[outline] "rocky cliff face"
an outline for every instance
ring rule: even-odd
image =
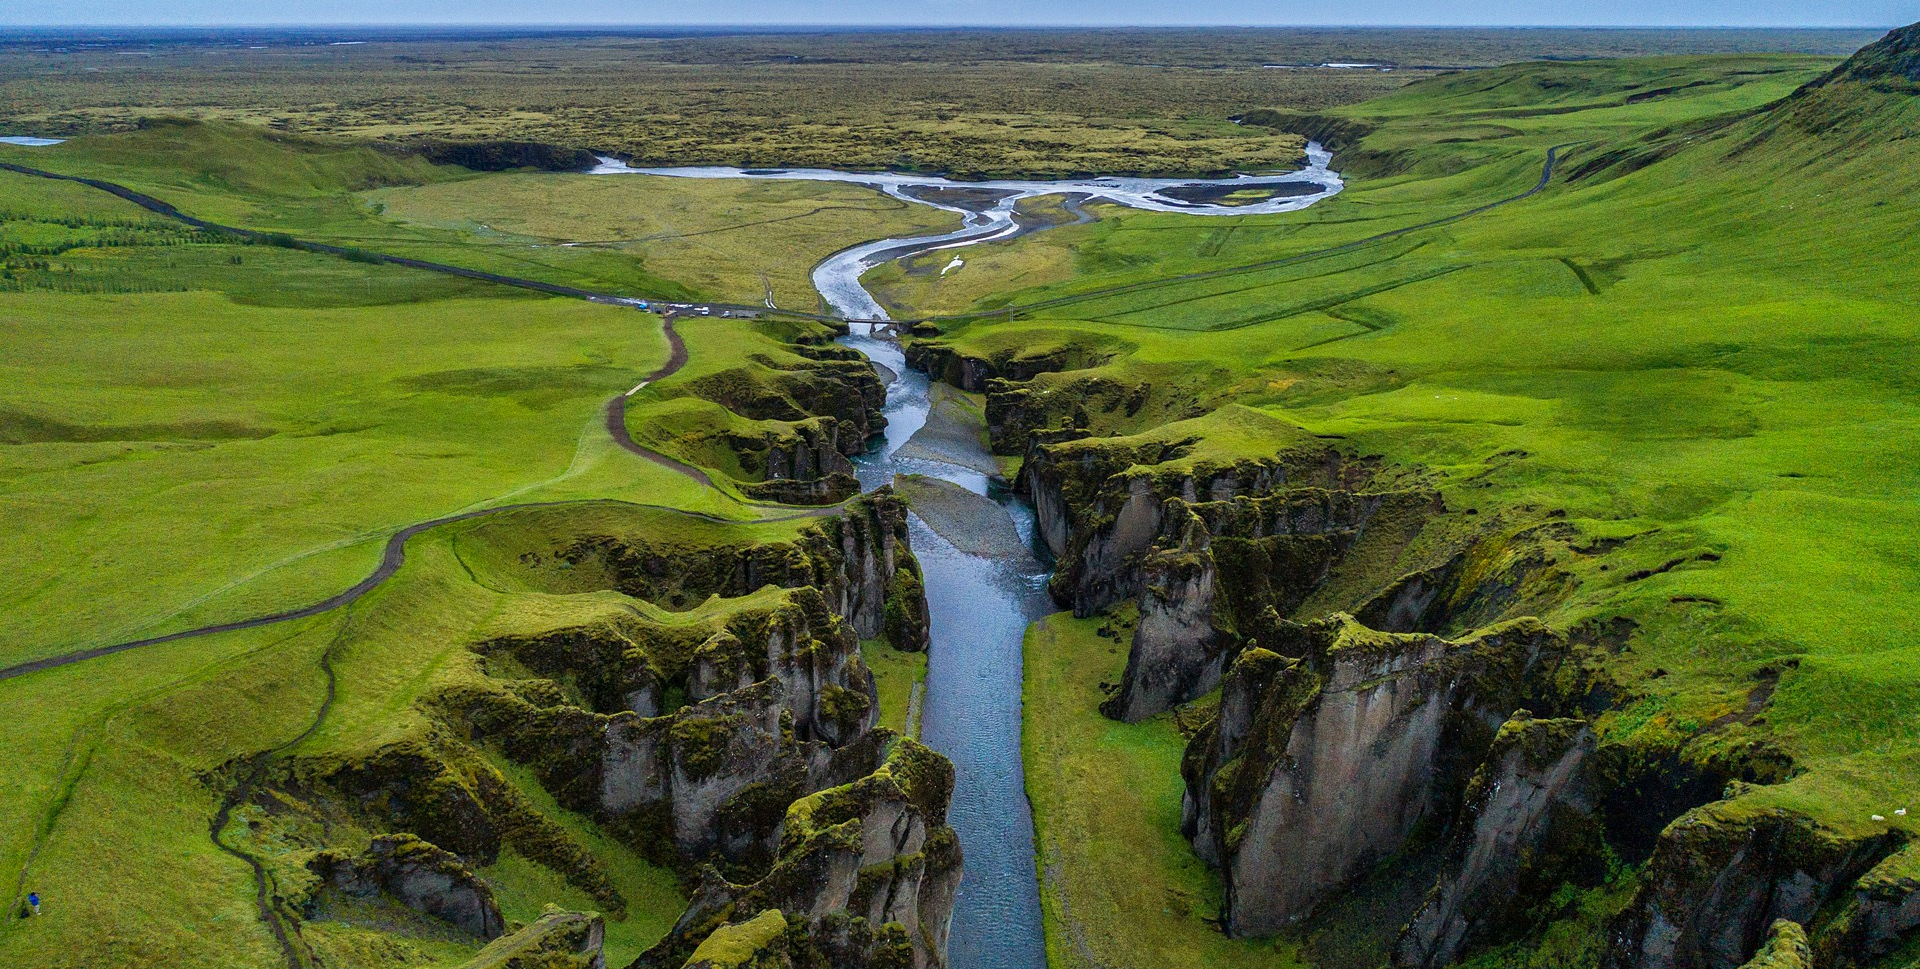
[[[1838,914],[1821,928],[1815,949],[1816,964],[1845,969],[1870,965],[1891,953],[1920,928],[1920,843],[1913,843],[1884,859],[1851,887]]]
[[[1514,927],[1520,913],[1566,879],[1561,864],[1596,833],[1590,759],[1595,749],[1594,734],[1585,721],[1574,719],[1537,720],[1523,710],[1503,725],[1470,783],[1444,852],[1441,872],[1420,909],[1401,934],[1393,953],[1395,966],[1426,969],[1454,964],[1474,938]]]
[[[850,456],[863,453],[869,440],[866,426],[832,418],[816,418],[785,426],[783,434],[767,431],[755,437],[728,434],[727,444],[739,457],[742,468],[757,479],[742,483],[742,492],[753,499],[798,504],[829,504],[845,500],[858,492],[858,483]]]
[[[382,894],[421,914],[435,918],[471,936],[490,941],[500,935],[505,925],[490,886],[455,855],[409,833],[375,837],[366,851],[352,858],[337,850],[317,853],[308,863],[308,868],[322,880],[321,890],[363,899]],[[322,904],[317,897],[309,905]]]
[[[845,514],[808,524],[790,541],[759,546],[666,548],[652,538],[593,527],[583,531],[545,520],[500,525],[516,542],[540,535],[556,547],[501,557],[528,584],[547,583],[565,621],[541,619],[538,611],[472,646],[477,674],[453,679],[428,700],[431,729],[356,760],[298,761],[277,787],[275,811],[312,818],[305,830],[324,830],[336,820],[408,832],[381,840],[363,858],[322,850],[312,868],[322,892],[381,895],[491,939],[504,929],[485,882],[474,874],[509,848],[558,872],[617,915],[626,905],[608,872],[563,828],[544,816],[475,747],[482,743],[525,768],[555,801],[651,859],[703,879],[700,900],[657,964],[678,966],[691,947],[746,906],[786,911],[841,965],[939,965],[959,867],[958,847],[944,822],[952,767],[937,754],[876,727],[874,679],[860,658],[861,637],[888,634],[903,646],[925,645],[925,612],[902,503],[883,492],[850,504]],[[525,965],[545,951],[563,964],[588,964],[599,952],[569,929],[564,943],[534,940],[507,955]],[[667,622],[598,595],[610,590],[682,605],[681,617]]]
[[[673,609],[689,609],[713,596],[738,599],[769,585],[784,588],[812,587],[821,593],[831,610],[845,620],[860,639],[885,635],[889,601],[901,608],[924,610],[924,604],[899,602],[900,596],[917,597],[919,568],[909,546],[906,505],[887,486],[848,502],[844,512],[817,519],[791,540],[744,545],[690,543],[593,523],[579,527],[555,526],[554,548],[520,553],[528,573],[515,578],[559,594],[607,588]],[[925,637],[909,629],[895,646],[913,650]]]
[[[742,492],[757,500],[813,504],[840,502],[859,491],[850,457],[859,454],[884,427],[885,385],[863,356],[849,349],[825,342],[792,342],[749,357],[745,363],[683,382],[664,382],[657,391],[676,403],[638,417],[635,436],[651,445],[697,464],[727,468],[730,453]],[[794,339],[808,341],[827,333],[818,327]],[[694,405],[687,397],[707,401],[709,406]],[[716,415],[713,404],[731,414]]]
[[[1137,624],[1119,694],[1106,708],[1111,716],[1134,722],[1204,694],[1217,686],[1225,664],[1247,644],[1274,643],[1274,623],[1292,614],[1325,583],[1334,568],[1362,539],[1378,517],[1418,521],[1438,506],[1430,493],[1411,491],[1376,493],[1303,487],[1195,503],[1179,497],[1167,499],[1160,510],[1161,532],[1138,561]]]
[[[1088,429],[1096,415],[1122,415],[1129,419],[1140,413],[1153,396],[1151,384],[1122,383],[1097,371],[1123,349],[1119,343],[1076,332],[1056,341],[1043,334],[1028,333],[1026,342],[983,355],[963,353],[928,337],[936,334],[916,333],[920,337],[904,347],[908,364],[937,380],[986,397],[985,414],[990,449],[997,454],[1022,455],[1031,433],[1066,427]],[[1056,374],[1069,374],[1058,386],[1035,388],[1035,378]]]
[[[666,939],[635,966],[726,965],[721,955],[770,950],[798,965],[828,965],[850,969],[872,966],[927,967],[943,965],[949,916],[961,873],[958,841],[945,820],[953,782],[952,767],[945,759],[910,739],[895,739],[884,763],[867,776],[795,801],[786,812],[779,860],[763,878],[746,884],[732,883],[709,869],[693,902]],[[780,937],[774,937],[768,911],[782,912]],[[751,946],[740,946],[750,935],[760,940]],[[741,928],[757,922],[763,931]]]
[[[1825,827],[1802,816],[1776,809],[1749,810],[1736,798],[1696,809],[1668,826],[1646,868],[1643,884],[1632,905],[1610,929],[1614,944],[1605,964],[1613,969],[1737,969],[1763,944],[1777,919],[1811,925],[1826,906],[1840,902],[1858,883],[1852,902],[1860,902],[1860,892],[1873,897],[1879,884],[1859,881],[1895,847],[1894,835],[1851,836]],[[1838,956],[1848,933],[1841,931],[1830,942]],[[1860,938],[1880,935],[1869,929]],[[1878,909],[1887,915],[1899,909]]]
[[[1299,926],[1317,910],[1338,918],[1352,889],[1392,857],[1433,880],[1386,917],[1405,925],[1379,941],[1378,959],[1406,969],[1453,965],[1495,946],[1530,942],[1568,917],[1564,892],[1619,891],[1622,866],[1640,877],[1632,898],[1604,930],[1607,969],[1736,969],[1739,965],[1869,967],[1920,932],[1920,853],[1886,835],[1840,834],[1784,810],[1752,808],[1742,790],[1791,777],[1790,752],[1747,728],[1765,706],[1779,670],[1763,671],[1743,710],[1677,730],[1622,731],[1609,709],[1662,698],[1607,679],[1612,656],[1634,648],[1636,623],[1623,615],[1597,615],[1558,635],[1534,619],[1566,604],[1586,562],[1624,541],[1590,536],[1550,509],[1523,507],[1450,515],[1420,473],[1354,458],[1263,413],[1230,406],[1166,424],[1171,399],[1144,384],[1106,387],[1117,368],[1048,351],[965,355],[920,330],[914,360],[937,377],[984,394],[996,452],[1025,455],[1018,485],[1035,504],[1038,534],[1058,560],[1053,597],[1082,617],[1130,600],[1137,609],[1126,672],[1102,710],[1135,721],[1221,688],[1216,717],[1192,738],[1185,760],[1185,828],[1197,854],[1223,870],[1228,932],[1256,936]],[[1875,86],[1898,85],[1908,38],[1870,47]],[[1623,574],[1630,583],[1691,560]],[[1300,623],[1346,609],[1358,617]]]
[[[1033,435],[1019,481],[1035,505],[1038,530],[1060,563],[1051,586],[1055,599],[1085,617],[1126,598],[1136,601],[1139,616],[1119,694],[1103,708],[1112,716],[1134,722],[1213,690],[1231,658],[1322,588],[1336,569],[1375,530],[1375,544],[1404,545],[1441,506],[1435,494],[1420,489],[1369,489],[1374,469],[1298,432],[1290,442],[1281,428],[1272,457],[1218,463],[1186,460],[1192,440],[1156,437],[1089,439],[1066,432]]]
[[[1190,743],[1182,771],[1187,783],[1183,825],[1200,856],[1221,868],[1226,882],[1226,926],[1234,935],[1267,935],[1297,921],[1352,882],[1374,862],[1402,848],[1421,820],[1449,814],[1504,719],[1521,702],[1550,703],[1565,690],[1552,682],[1566,653],[1566,644],[1535,621],[1515,622],[1456,643],[1432,636],[1381,634],[1339,617],[1295,629],[1294,658],[1263,648],[1249,648],[1236,660],[1223,686],[1220,713]]]

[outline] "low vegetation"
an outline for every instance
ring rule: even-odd
[[[1296,216],[1198,219],[1101,209],[1101,220],[971,251],[964,269],[941,278],[882,268],[874,282],[906,315],[978,311],[977,318],[939,322],[938,352],[1041,374],[988,388],[988,410],[1011,428],[1079,427],[1100,436],[1141,431],[1172,418],[1253,407],[1417,476],[1449,509],[1423,540],[1443,546],[1479,529],[1507,550],[1467,568],[1516,568],[1535,555],[1546,568],[1508,593],[1558,627],[1628,629],[1606,665],[1622,703],[1596,721],[1603,743],[1744,767],[1734,814],[1784,809],[1851,837],[1906,836],[1917,746],[1902,712],[1920,702],[1920,684],[1904,670],[1920,631],[1897,605],[1914,596],[1910,541],[1920,470],[1893,442],[1913,435],[1903,348],[1919,335],[1905,290],[1898,200],[1916,189],[1905,136],[1920,120],[1909,84],[1842,74],[1815,86],[1832,60],[1742,56],[1517,66],[1427,80],[1387,97],[1296,121],[1348,132],[1335,165],[1357,175],[1344,194]],[[1085,830],[1085,846],[1050,840],[1055,936],[1100,938],[1111,915],[1075,898],[1117,881],[1185,886],[1184,862],[1138,862],[1118,880],[1097,845],[1134,843],[1130,821],[1101,816],[1118,795],[1102,786],[1063,784],[1051,773],[1088,746],[1064,735],[1059,700],[1029,704],[1030,767],[1040,830]],[[1577,945],[1563,932],[1488,956],[1488,965],[1589,965],[1605,942],[1603,909]],[[1562,159],[1546,192],[1469,218],[1322,255],[1328,249],[1523,193],[1555,145]],[[1375,575],[1383,579],[1433,566],[1418,543]],[[1564,532],[1564,550],[1540,551],[1529,528]],[[1083,655],[1057,630],[1030,645]],[[1632,900],[1630,889],[1581,897],[1618,908]],[[1301,610],[1354,607],[1328,592]],[[1219,449],[1216,433],[1202,432],[1192,450]],[[1457,624],[1501,616],[1473,610]]]
[[[1798,964],[1873,951],[1872,969],[1901,969],[1920,941],[1875,919],[1911,899],[1920,750],[1916,552],[1920,490],[1908,248],[1920,113],[1910,49],[1886,46],[1836,72],[1849,34],[1179,32],[371,40],[229,51],[151,36],[61,52],[0,43],[11,131],[84,135],[56,148],[0,147],[0,161],[115,180],[219,222],[620,294],[813,308],[808,269],[849,242],[952,227],[952,217],[855,186],[475,171],[428,160],[522,155],[407,150],[408,141],[503,139],[621,151],[646,160],[1004,172],[1193,171],[1289,164],[1303,135],[1333,143],[1347,190],[1299,214],[1205,218],[1117,209],[969,251],[954,272],[914,259],[872,272],[868,285],[915,327],[909,357],[968,392],[942,397],[985,423],[995,454],[1039,503],[1064,612],[1028,630],[1023,734],[1050,965],[1375,967],[1395,954],[1399,929],[1440,891],[1480,819],[1450,802],[1352,876],[1301,925],[1247,939],[1231,928],[1241,827],[1195,833],[1264,787],[1234,771],[1271,760],[1352,656],[1387,666],[1426,649],[1504,708],[1471,711],[1507,759],[1432,767],[1477,798],[1591,748],[1607,777],[1670,787],[1588,812],[1603,822],[1555,841],[1501,930],[1471,937],[1458,963],[1480,969],[1653,965],[1622,954],[1649,905],[1705,905],[1801,870],[1820,898],[1790,921],[1734,907],[1707,912],[1741,962]],[[175,641],[1,680],[0,868],[44,913],[0,922],[0,961],[12,965],[494,965],[532,951],[571,957],[601,929],[607,964],[729,964],[791,956],[856,967],[938,950],[957,877],[946,762],[912,741],[927,609],[897,496],[853,499],[846,460],[876,429],[880,382],[818,322],[680,317],[686,367],[636,389],[670,354],[659,316],[188,229],[92,188],[0,171],[0,513],[13,527],[0,601],[0,666],[309,604],[368,575],[396,528],[464,511],[539,503],[422,532],[394,577],[343,608],[276,625]],[[1207,567],[1220,592],[1199,629],[1245,654],[1121,722],[1141,628],[1172,625]],[[1133,562],[1082,553],[1113,535],[1134,486],[1170,523]],[[1518,640],[1559,664],[1549,690],[1503,667]],[[1264,68],[1344,59],[1393,62],[1394,72]],[[883,819],[900,842],[874,864],[858,833]],[[425,872],[442,888],[426,902],[396,887]],[[1761,869],[1748,834],[1799,866]],[[675,802],[673,783],[725,792]]]
[[[1841,55],[1873,38],[1863,31],[1387,31],[1269,29],[1190,31],[1022,31],[772,35],[462,37],[413,32],[255,32],[244,46],[208,46],[202,37],[134,33],[92,39],[100,46],[55,48],[36,37],[0,45],[0,95],[13,107],[5,124],[17,133],[45,135],[121,129],[154,112],[190,113],[295,131],[398,140],[517,139],[586,148],[657,164],[722,164],[942,171],[963,175],[1194,174],[1296,164],[1299,142],[1266,129],[1235,126],[1229,118],[1260,106],[1315,111],[1383,94],[1436,68],[1481,67],[1540,57],[1571,59],[1653,53],[1798,50]],[[1398,71],[1312,69],[1327,62],[1385,62]]]

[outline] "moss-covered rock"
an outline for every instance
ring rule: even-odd
[[[1869,965],[1892,952],[1920,930],[1920,843],[1913,843],[1883,860],[1852,886],[1838,915],[1821,927],[1814,945],[1819,965],[1845,969]]]
[[[544,793],[656,862],[690,873],[711,864],[717,886],[752,886],[766,898],[807,900],[816,888],[835,898],[822,912],[857,910],[834,923],[803,921],[792,947],[800,965],[913,965],[916,951],[939,959],[958,866],[957,844],[944,824],[952,768],[937,754],[874,729],[878,703],[874,678],[860,657],[860,629],[924,647],[926,606],[902,502],[885,490],[850,503],[846,513],[799,525],[787,541],[736,545],[722,527],[661,534],[604,527],[620,519],[595,504],[543,512],[531,521],[485,523],[465,559],[520,593],[483,625],[464,664],[452,663],[418,705],[420,729],[366,752],[291,759],[271,786],[273,810],[306,815],[321,891],[391,896],[424,912],[499,934],[499,911],[467,912],[453,897],[492,898],[473,872],[512,850],[561,874],[619,916],[627,905],[598,861],[488,760],[500,755],[525,767]],[[401,830],[361,859],[318,845],[334,829]],[[873,804],[805,839],[792,819],[867,802]],[[877,831],[920,832],[889,846],[857,843],[863,816]],[[632,591],[684,612],[635,606]],[[585,950],[549,952],[562,966]],[[822,807],[808,798],[821,791],[840,791]],[[433,861],[408,868],[394,858]]]
[[[1436,497],[1425,491],[1360,492],[1305,487],[1199,502],[1176,496],[1165,499],[1159,514],[1162,530],[1139,560],[1137,602],[1139,615],[1119,695],[1107,705],[1108,715],[1134,722],[1204,694],[1216,686],[1225,664],[1245,645],[1273,639],[1275,621],[1294,614],[1327,580],[1337,563],[1372,530],[1400,544],[1437,505]],[[1372,528],[1382,520],[1400,520],[1398,527]]]
[[[1576,872],[1567,870],[1579,860],[1600,855],[1589,759],[1595,748],[1595,736],[1585,721],[1577,719],[1536,719],[1523,709],[1502,725],[1470,783],[1443,852],[1441,871],[1421,907],[1399,937],[1393,955],[1396,966],[1428,968],[1454,964],[1471,943],[1495,934],[1516,934],[1529,924],[1525,914]]]
[[[954,780],[952,765],[941,756],[908,738],[894,740],[884,763],[860,778],[798,799],[787,809],[778,859],[764,877],[746,884],[731,882],[709,868],[694,901],[669,936],[639,961],[638,966],[694,965],[714,951],[736,957],[774,950],[770,909],[787,913],[788,931],[779,943],[780,955],[796,966],[891,967],[910,969],[944,965],[947,924],[961,869],[959,844],[945,818]],[[748,937],[769,940],[751,947],[740,944]],[[757,913],[752,922],[742,922],[744,913]]]
[[[564,911],[549,905],[547,911],[536,921],[510,934],[496,939],[471,960],[461,965],[458,969],[606,969],[602,947],[604,940],[604,921],[599,914]]]
[[[1849,887],[1897,846],[1896,836],[1888,834],[1849,835],[1783,809],[1752,809],[1738,798],[1698,808],[1668,825],[1645,869],[1642,886],[1627,910],[1611,926],[1612,945],[1605,964],[1612,969],[1736,969],[1763,945],[1776,919],[1808,924],[1828,905],[1842,901]]]
[[[1805,931],[1799,923],[1780,918],[1772,924],[1767,941],[1741,969],[1813,969],[1814,963]]]
[[[685,964],[686,969],[786,969],[793,964],[786,954],[784,942],[788,924],[784,914],[777,909],[770,909],[744,921],[719,927],[698,945]]]
[[[890,645],[899,650],[917,652],[925,651],[929,644],[930,621],[923,583],[916,563],[909,560],[896,570],[888,586],[888,595],[883,614],[883,635]]]
[[[322,892],[330,891],[363,898],[382,893],[417,912],[440,920],[470,935],[490,940],[500,936],[504,923],[490,886],[456,855],[410,834],[393,834],[376,837],[365,851],[351,858],[336,850],[317,853],[307,865],[323,882]]]
[[[1357,879],[1375,862],[1400,850],[1423,821],[1450,816],[1495,738],[1495,727],[1516,707],[1557,710],[1574,700],[1552,675],[1568,644],[1535,620],[1517,620],[1456,642],[1429,635],[1379,633],[1341,616],[1307,625],[1276,627],[1289,641],[1243,651],[1225,678],[1218,716],[1192,739],[1185,758],[1184,828],[1202,857],[1224,869],[1227,930],[1236,935],[1269,934],[1297,921]]]

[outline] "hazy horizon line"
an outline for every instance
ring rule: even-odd
[[[781,30],[785,29],[874,31],[955,30],[1031,30],[1054,29],[1093,30],[1271,29],[1584,30],[1854,30],[1895,29],[1905,24],[1821,23],[1793,24],[1728,24],[1660,23],[1628,24],[1323,22],[1283,23],[1279,22],[1111,23],[1044,22],[994,24],[954,22],[896,23],[840,23],[801,21],[746,23],[718,22],[538,22],[394,21],[286,22],[256,22],[156,23],[110,22],[60,24],[0,23],[0,31],[124,30],[375,29],[618,30]]]

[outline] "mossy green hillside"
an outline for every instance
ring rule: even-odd
[[[642,859],[643,846],[557,798],[551,763],[519,764],[487,737],[449,729],[448,717],[483,696],[513,694],[590,708],[607,702],[595,684],[620,668],[616,657],[589,664],[586,644],[606,641],[666,679],[683,678],[696,644],[792,606],[798,593],[773,588],[683,602],[688,585],[628,587],[649,599],[616,592],[617,575],[574,569],[544,554],[588,535],[617,530],[655,543],[648,554],[681,556],[699,549],[757,550],[819,525],[807,522],[728,525],[656,509],[605,503],[509,512],[424,533],[397,576],[349,608],[302,623],[169,644],[5,682],[23,712],[5,739],[32,753],[3,775],[17,813],[4,856],[47,901],[45,918],[5,923],[0,948],[22,963],[162,959],[184,965],[253,965],[277,959],[274,939],[252,911],[249,869],[208,840],[207,825],[224,792],[249,778],[241,759],[272,748],[263,786],[242,797],[224,839],[264,862],[277,890],[295,898],[314,890],[305,865],[321,846],[353,847],[397,824],[417,824],[456,847],[497,830],[498,852],[480,868],[508,917],[531,920],[549,903],[608,912],[608,956],[625,961],[662,937],[685,902],[673,875]],[[480,945],[432,926],[376,934],[324,916],[306,926],[314,946],[343,958],[465,959]],[[390,815],[334,792],[342,777],[378,778],[392,772],[413,786],[408,809]],[[105,883],[119,854],[147,856],[155,877],[116,887]],[[476,797],[484,813],[450,828],[438,813]],[[212,925],[225,944],[209,947],[188,925]],[[438,801],[421,794],[450,784]]]
[[[1496,94],[1474,99],[1470,79],[1437,80],[1343,113],[1380,122],[1359,148],[1402,135],[1401,116],[1427,141],[1392,179],[1364,179],[1304,216],[1289,238],[1289,247],[1366,234],[1394,224],[1409,199],[1494,199],[1528,187],[1549,144],[1582,140],[1545,194],[1461,221],[1314,262],[1315,281],[1249,275],[1171,284],[1040,311],[1032,322],[987,320],[947,327],[939,340],[959,354],[985,356],[1029,326],[1052,338],[1080,330],[1110,361],[1042,381],[1150,382],[1153,395],[1182,393],[1204,409],[1233,404],[1271,411],[1350,450],[1436,473],[1448,507],[1461,514],[1520,509],[1558,516],[1610,554],[1565,555],[1559,565],[1581,588],[1549,618],[1562,624],[1625,615],[1639,628],[1618,672],[1664,705],[1650,723],[1688,732],[1744,706],[1755,670],[1787,658],[1798,661],[1773,698],[1768,725],[1808,771],[1755,795],[1855,829],[1902,797],[1916,741],[1898,714],[1920,695],[1908,661],[1920,632],[1898,604],[1913,595],[1912,526],[1920,469],[1898,442],[1916,429],[1903,348],[1920,333],[1903,285],[1900,200],[1917,187],[1902,132],[1920,125],[1920,101],[1864,86],[1819,89],[1762,111],[1820,65],[1759,75],[1745,95],[1741,65],[1691,61],[1677,74],[1656,62],[1586,66],[1583,75],[1623,75],[1595,105],[1523,118],[1538,130],[1480,133],[1457,145],[1437,136],[1448,119],[1505,108]],[[1619,93],[1690,76],[1710,82],[1626,104]],[[1842,126],[1810,127],[1827,108],[1807,101],[1842,97],[1849,106]],[[1090,421],[1103,432],[1140,428],[1117,406]],[[1556,66],[1502,69],[1547,84]],[[1215,231],[1204,225],[1159,230],[1166,241]],[[1576,177],[1583,160],[1614,159]]]
[[[705,298],[759,305],[768,301],[809,312],[819,307],[807,275],[813,264],[855,239],[922,234],[954,227],[956,216],[850,185],[506,172],[483,174],[360,141],[279,134],[255,125],[161,117],[134,131],[82,137],[41,150],[0,145],[0,161],[118,182],[172,204],[185,213],[226,225],[285,233],[298,238],[630,296],[672,299]]]

